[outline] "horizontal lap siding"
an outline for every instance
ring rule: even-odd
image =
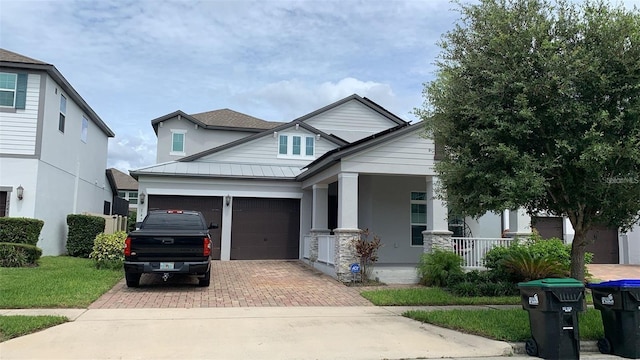
[[[0,113],[0,154],[27,155],[34,155],[36,146],[37,136],[38,108],[39,98],[40,74],[29,74],[27,82],[26,104],[24,110],[17,109],[15,113],[9,112],[4,112]]]
[[[346,171],[356,171],[376,173],[391,173],[425,175],[432,175],[434,162],[434,144],[432,140],[423,138],[419,135],[420,131],[418,130],[409,134],[400,137],[382,145],[375,147],[343,160],[343,169]]]

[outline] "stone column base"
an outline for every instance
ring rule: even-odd
[[[330,234],[330,230],[326,229],[311,229],[310,232],[311,239],[310,243],[309,254],[309,261],[313,263],[317,261],[318,257],[318,236],[323,235],[328,235]]]
[[[335,270],[337,279],[342,282],[350,282],[352,278],[352,275],[350,271],[350,265],[354,263],[359,263],[359,260],[355,250],[354,242],[359,239],[362,231],[359,229],[335,229],[334,233],[336,237],[335,248]]]
[[[453,245],[451,239],[453,232],[449,231],[433,230],[422,231],[423,237],[423,253],[431,253],[434,249],[438,249],[448,251],[453,251]]]

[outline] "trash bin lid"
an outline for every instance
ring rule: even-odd
[[[553,287],[584,287],[582,282],[572,278],[545,278],[547,279],[542,279],[525,282],[518,283],[518,287],[540,287],[544,288]]]
[[[587,288],[605,288],[603,287],[612,288],[640,288],[640,279],[623,279],[619,280],[609,281],[597,283],[591,283],[587,284]]]

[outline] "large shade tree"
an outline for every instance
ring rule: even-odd
[[[443,196],[452,211],[478,217],[486,212],[525,207],[531,214],[541,211],[568,217],[575,231],[572,248],[571,276],[584,281],[584,257],[587,231],[595,225],[627,228],[640,219],[640,13],[637,8],[632,9],[601,2],[575,2],[535,0],[482,0],[469,4],[458,3],[461,16],[454,29],[443,35],[436,79],[424,85],[424,106],[417,110],[429,133],[442,148],[443,157],[436,168],[441,178]]]

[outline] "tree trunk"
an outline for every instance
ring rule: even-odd
[[[580,232],[576,231],[572,244],[571,251],[571,277],[577,280],[584,282],[585,278],[585,263],[584,259],[586,250],[585,248],[586,244],[585,243],[586,233],[581,231]]]

